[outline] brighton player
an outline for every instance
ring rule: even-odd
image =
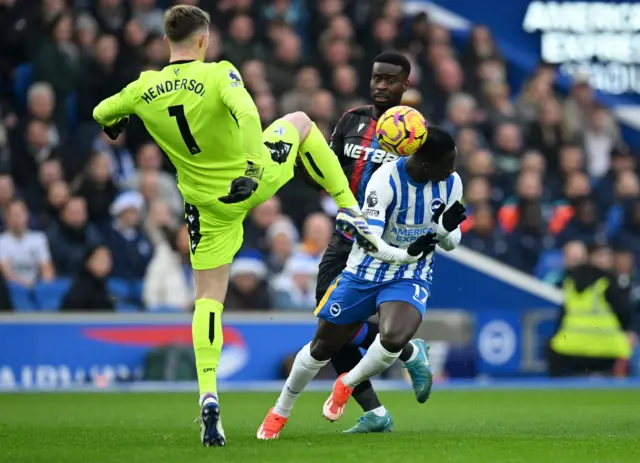
[[[206,446],[220,446],[225,444],[217,395],[216,372],[223,342],[221,320],[229,275],[229,265],[242,244],[243,236],[242,222],[249,210],[272,196],[293,177],[295,162],[300,149],[302,161],[312,178],[332,195],[340,209],[336,227],[353,235],[357,242],[369,251],[377,251],[376,237],[369,229],[338,161],[319,130],[304,113],[289,114],[262,132],[258,111],[235,67],[228,62],[203,63],[209,40],[210,15],[197,7],[178,4],[167,11],[164,18],[165,40],[170,50],[170,64],[160,71],[145,72],[118,94],[103,101],[94,110],[94,118],[113,139],[122,132],[131,113],[141,118],[150,134],[169,157],[177,171],[178,186],[185,201],[185,213],[190,239],[191,260],[196,283],[196,299],[192,330],[200,394],[202,443]]]
[[[287,421],[295,400],[317,373],[359,329],[362,323],[377,311],[380,317],[380,332],[361,361],[349,372],[341,375],[335,382],[332,394],[323,406],[323,414],[329,421],[336,421],[344,412],[348,400],[357,385],[387,369],[399,356],[402,349],[414,335],[421,323],[431,289],[433,255],[436,244],[446,250],[451,250],[459,243],[461,236],[459,226],[466,218],[462,198],[461,178],[454,172],[456,153],[454,140],[446,131],[431,125],[426,142],[416,154],[382,166],[372,177],[366,188],[364,211],[374,232],[380,237],[378,254],[397,263],[391,264],[365,253],[357,246],[351,251],[346,269],[332,283],[316,310],[316,314],[320,319],[314,339],[299,352],[280,396],[258,430],[257,439],[277,439]]]
[[[375,134],[377,121],[388,109],[400,105],[404,93],[408,88],[411,65],[408,59],[400,53],[386,52],[375,57],[372,64],[370,87],[371,105],[362,106],[346,112],[338,122],[332,135],[330,145],[338,158],[345,174],[350,180],[350,186],[360,205],[364,207],[366,186],[373,174],[384,164],[398,160],[398,156],[381,149]],[[365,412],[356,425],[344,432],[351,433],[382,432],[390,431],[393,426],[393,420],[373,389],[371,382],[367,380],[358,385],[352,395]],[[417,400],[422,403],[428,399],[432,383],[432,374],[428,362],[428,348],[422,340],[414,339],[403,348],[400,356],[411,378]],[[320,263],[317,284],[316,299],[318,305],[331,284],[344,269],[353,246],[352,240],[336,232]],[[350,371],[362,358],[360,348],[368,349],[378,334],[378,325],[370,321],[362,325],[356,336],[331,358],[334,369],[340,374]]]

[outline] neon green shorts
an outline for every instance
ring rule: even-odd
[[[210,204],[200,205],[185,203],[185,216],[190,238],[191,260],[192,268],[196,270],[204,270],[216,268],[231,263],[235,255],[242,246],[243,238],[243,222],[248,212],[254,207],[273,197],[280,188],[293,178],[294,172],[294,166],[299,147],[299,135],[295,127],[288,121],[280,119],[269,126],[263,133],[263,142],[282,142],[290,146],[289,153],[285,161],[280,163],[272,160],[269,153],[269,161],[265,168],[257,190],[247,201],[234,204],[226,204],[216,201]]]

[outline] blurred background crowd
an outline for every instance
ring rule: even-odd
[[[407,54],[413,67],[404,103],[418,108],[430,122],[442,125],[456,137],[459,152],[457,169],[463,179],[470,218],[464,225],[463,245],[555,285],[562,281],[565,268],[596,248],[609,256],[604,262],[637,305],[640,296],[636,275],[640,261],[640,189],[637,156],[624,145],[616,122],[609,110],[596,102],[587,76],[577,75],[569,95],[560,96],[554,88],[556,69],[542,63],[520,89],[508,87],[508,69],[487,27],[475,26],[465,47],[454,46],[449,31],[424,15],[404,16],[401,0],[183,0],[175,2],[195,4],[211,12],[212,26],[207,61],[227,59],[237,66],[254,98],[265,126],[281,115],[296,110],[306,111],[328,138],[343,111],[367,103],[372,58],[383,51],[397,50]],[[136,118],[117,141],[108,140],[91,118],[93,107],[137,77],[141,71],[163,68],[168,58],[162,35],[162,10],[172,4],[170,0],[0,0],[0,86],[0,257],[3,279],[0,283],[0,307],[64,309],[191,310],[193,303],[193,284],[188,264],[188,236],[182,224],[183,208],[171,166]],[[330,198],[294,179],[278,196],[255,209],[245,223],[245,246],[232,266],[228,310],[274,309],[306,311],[314,307],[316,266],[331,237],[336,209]]]

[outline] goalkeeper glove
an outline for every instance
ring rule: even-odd
[[[258,187],[258,180],[261,179],[263,168],[254,164],[249,161],[244,175],[233,180],[229,189],[228,195],[219,198],[220,201],[226,204],[238,203],[247,199],[255,192]]]
[[[129,122],[130,118],[126,116],[115,123],[109,126],[103,126],[103,130],[111,140],[116,140],[118,137],[124,130]]]
[[[440,234],[446,234],[451,232],[458,228],[459,225],[466,220],[466,209],[464,205],[457,200],[449,209],[445,210],[446,205],[443,203],[435,212],[432,220],[441,228],[445,230],[444,232],[440,231]]]
[[[434,252],[436,246],[438,242],[436,233],[430,230],[427,234],[423,235],[410,245],[407,249],[408,254],[414,257],[418,257],[418,260],[425,259],[429,255]]]

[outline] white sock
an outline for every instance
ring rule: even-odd
[[[375,414],[376,416],[381,417],[385,416],[387,412],[385,407],[382,404],[381,406],[370,411],[371,412]]]
[[[412,345],[413,349],[413,351],[409,359],[405,362],[404,363],[406,364],[416,359],[418,355],[419,351],[419,349],[414,345]]]
[[[303,390],[316,375],[322,367],[326,365],[329,361],[319,361],[313,358],[310,353],[310,343],[302,348],[296,357],[290,374],[274,407],[274,412],[281,416],[288,418],[295,401]]]
[[[366,380],[380,373],[388,368],[399,356],[401,352],[393,353],[386,350],[380,343],[380,334],[378,334],[366,354],[352,370],[344,376],[342,380],[344,384],[350,387],[354,387]]]

